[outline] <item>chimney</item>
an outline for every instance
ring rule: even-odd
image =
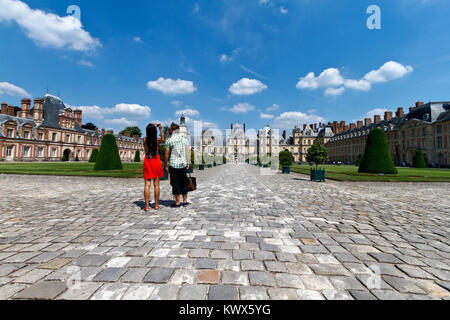
[[[374,123],[377,124],[381,122],[381,116],[379,115],[375,115],[374,118]]]
[[[233,130],[233,124],[231,124],[231,130]]]
[[[365,126],[370,126],[372,122],[371,118],[365,118]]]
[[[31,104],[31,100],[27,98],[25,98],[21,100],[21,109],[20,116],[23,118],[27,118],[30,116],[31,110],[30,112]]]
[[[125,137],[130,137],[130,131],[125,131],[124,133]]]
[[[12,105],[8,105],[7,110],[7,114],[10,116],[15,116],[14,113],[14,106]]]
[[[287,134],[286,130],[284,130],[282,135],[283,139],[286,139],[287,135]]]
[[[387,121],[388,121],[392,119],[393,117],[393,112],[391,111],[387,111],[386,113],[385,111],[384,120]]]
[[[244,134],[246,131],[246,125],[244,122],[243,126]]]
[[[303,131],[306,130],[307,126],[307,124],[304,124],[303,127]]]
[[[333,132],[334,134],[338,134],[339,133],[338,126],[338,122],[336,121],[334,121],[332,125],[333,127]]]
[[[99,131],[97,127],[95,129],[95,135],[98,136],[98,133]]]
[[[351,123],[350,125],[350,129],[352,130],[356,129],[356,127],[355,123]]]
[[[404,115],[404,109],[401,107],[399,107],[396,113],[396,117],[399,118],[403,117]]]
[[[39,98],[36,98],[34,101],[33,113],[33,117],[35,121],[39,122],[43,120],[43,103],[44,103],[43,99]]]
[[[102,129],[101,132],[102,136],[106,135],[105,134],[105,129]]]
[[[359,120],[358,122],[357,120],[357,128],[362,128],[364,125],[363,121]]]
[[[7,114],[7,110],[8,106],[6,102],[3,102],[1,105],[1,114]]]
[[[420,101],[418,102],[416,102],[416,108],[418,108],[424,105],[424,103]]]
[[[319,128],[320,128],[324,125],[322,123],[319,123]]]
[[[314,130],[317,130],[317,123],[315,123],[314,126]]]
[[[82,126],[82,110],[77,109],[77,110],[74,111],[75,121],[80,125],[78,126]]]
[[[416,107],[409,107],[409,112],[412,112],[415,108]]]
[[[138,142],[139,142],[140,138],[139,135],[133,135],[133,139],[137,140],[135,141]]]
[[[345,125],[344,130],[344,132],[349,131],[349,126],[347,125]]]

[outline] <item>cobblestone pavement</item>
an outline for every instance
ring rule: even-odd
[[[259,167],[241,165],[227,165],[194,173],[198,180],[198,191],[191,194],[192,205],[178,209],[170,209],[171,198],[168,182],[162,182],[162,210],[145,213],[141,210],[143,181],[132,179],[0,175],[0,299],[276,299],[450,299],[450,279],[450,189],[448,184],[368,183],[311,183],[301,174],[261,176]]]

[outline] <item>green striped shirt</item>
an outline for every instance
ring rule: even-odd
[[[167,140],[166,145],[171,151],[169,162],[169,166],[174,168],[179,169],[187,167],[186,152],[186,146],[188,146],[188,141],[182,136],[178,134],[174,134]]]

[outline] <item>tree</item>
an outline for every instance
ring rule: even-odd
[[[128,131],[130,132],[130,136],[138,135],[140,138],[142,135],[142,133],[139,127],[135,126],[131,127],[128,127],[122,131],[120,132],[123,136],[127,130]]]
[[[316,164],[316,170],[318,170],[318,166],[328,160],[328,150],[322,145],[318,144],[314,144],[309,149],[307,153],[306,158],[308,162],[311,162]]]
[[[279,162],[281,167],[291,167],[293,163],[293,157],[292,153],[288,150],[284,150],[279,153]]]
[[[360,173],[370,173],[397,174],[398,172],[390,155],[384,131],[378,128],[375,128],[370,131],[367,139],[365,151],[359,170]]]
[[[98,155],[96,160],[96,164],[94,168],[96,170],[122,170],[123,168],[120,158],[118,149],[115,137],[111,134],[106,134],[102,140],[100,151]]]
[[[359,166],[360,166],[363,158],[363,155],[361,154],[359,154],[357,160],[356,165]]]
[[[137,163],[141,162],[140,157],[140,152],[138,151],[136,151],[135,155],[134,162],[138,162]]]
[[[416,153],[416,155],[414,161],[414,167],[417,168],[426,168],[428,167],[425,161],[422,151],[418,150]]]
[[[82,128],[89,130],[95,131],[96,127],[97,129],[96,125],[90,122],[84,125],[82,125]]]
[[[98,149],[94,149],[92,152],[91,157],[90,155],[89,163],[95,163],[97,159],[99,151]]]

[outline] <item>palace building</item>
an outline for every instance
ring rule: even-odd
[[[398,108],[394,118],[392,111],[385,112],[383,120],[380,115],[375,115],[373,121],[369,118],[348,126],[344,123],[337,127],[336,123],[332,124],[336,134],[324,145],[328,148],[330,161],[338,161],[355,163],[358,155],[364,153],[367,136],[371,129],[380,127],[385,133],[390,153],[395,164],[400,165],[412,166],[417,151],[421,150],[428,165],[436,167],[450,167],[450,102],[430,102],[426,104],[418,101],[414,107],[409,108],[409,113],[405,114],[403,108]]]
[[[97,130],[89,130],[82,127],[82,110],[73,110],[66,106],[60,98],[48,94],[41,98],[36,98],[32,109],[30,99],[26,98],[21,101],[21,108],[9,105],[5,102],[1,104],[0,123],[0,161],[59,161],[64,157],[69,160],[88,161],[94,149],[100,149],[102,136],[106,134],[113,134],[113,131]],[[129,131],[123,135],[116,135],[120,156],[123,161],[133,161],[136,151],[141,152],[141,159],[144,155],[143,143],[139,136],[130,137]]]

